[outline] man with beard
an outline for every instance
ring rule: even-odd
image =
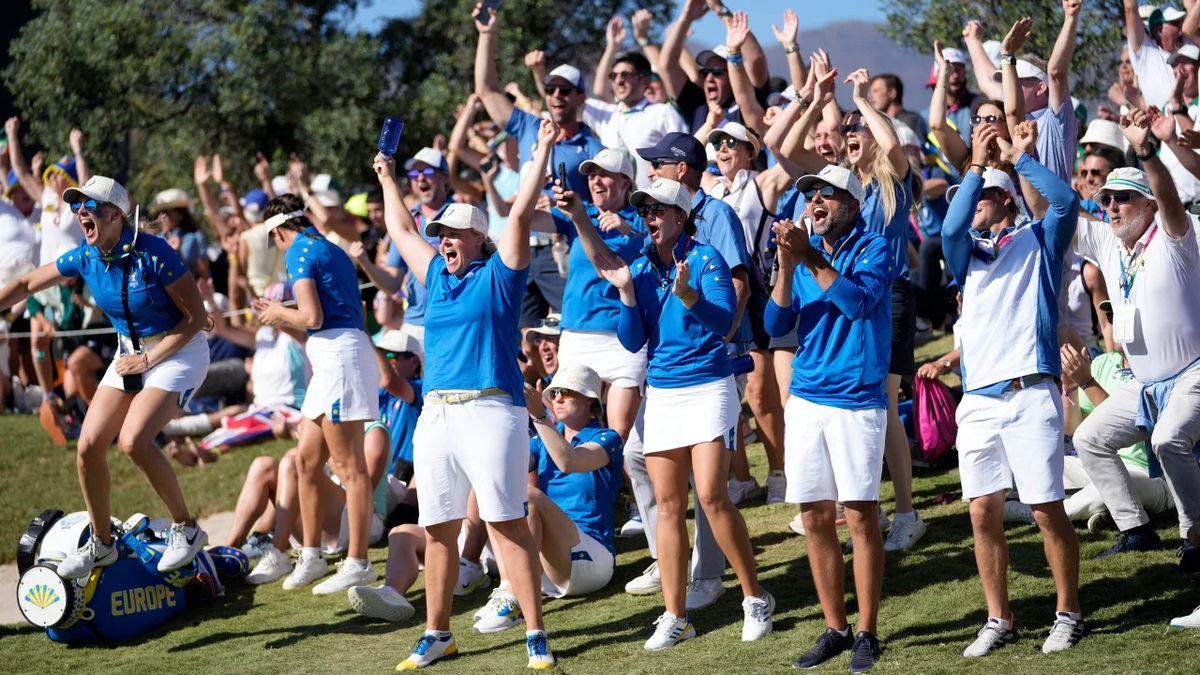
[[[973,106],[979,95],[971,92],[967,88],[966,56],[961,50],[954,48],[944,48],[941,53],[945,66],[949,71],[946,88],[946,118],[950,121],[965,143],[969,144],[971,141]],[[926,87],[931,88],[937,85],[938,75],[935,69]],[[965,39],[969,42],[979,37],[969,34]]]

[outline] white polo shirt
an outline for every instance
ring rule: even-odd
[[[0,201],[0,285],[7,284],[33,268],[34,259],[34,224],[37,220],[37,209],[28,217],[23,214],[14,206],[6,202]]]
[[[1175,79],[1172,66],[1166,62],[1171,53],[1164,50],[1146,35],[1140,51],[1134,51],[1130,45],[1128,50],[1131,65],[1137,78],[1138,84],[1147,104],[1159,108],[1167,104],[1175,87]]]
[[[609,148],[625,149],[635,161],[636,173],[635,182],[639,189],[648,187],[651,181],[648,175],[649,163],[637,154],[638,149],[652,147],[668,132],[688,132],[688,127],[679,112],[672,105],[651,103],[646,98],[631,108],[623,103],[611,103],[589,98],[584,106],[583,117],[584,123],[595,132],[603,145]]]
[[[1181,237],[1175,240],[1163,229],[1160,216],[1156,215],[1155,220],[1135,245],[1133,251],[1127,251],[1107,223],[1090,220],[1080,223],[1077,236],[1079,254],[1096,263],[1102,271],[1112,304],[1128,302],[1135,306],[1138,314],[1132,341],[1123,345],[1135,377],[1142,382],[1158,381],[1173,376],[1200,357],[1200,255],[1193,226]],[[1141,261],[1126,296],[1121,283],[1122,265],[1128,266],[1141,253]]]

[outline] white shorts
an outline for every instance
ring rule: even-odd
[[[957,409],[959,466],[964,500],[1014,488],[1015,484],[1022,502],[1031,505],[1063,500],[1065,496],[1063,479],[1064,461],[1061,395],[1057,386],[1051,379],[1020,390],[1011,390],[999,395],[965,394]]]
[[[571,574],[567,586],[559,586],[543,573],[541,581],[542,594],[552,598],[587,595],[604,588],[612,578],[615,570],[615,557],[604,544],[590,535],[583,532],[576,524],[579,541],[571,550],[572,562]]]
[[[658,388],[648,385],[645,400],[645,421],[643,435],[644,454],[688,447],[723,437],[727,448],[733,449],[740,407],[733,375],[718,380],[680,388]]]
[[[622,346],[615,331],[587,331],[563,330],[560,339],[558,358],[559,363],[576,363],[584,365],[596,371],[602,381],[616,387],[631,388],[640,388],[645,381],[647,366],[647,350],[645,346],[637,353],[631,353]]]
[[[334,422],[379,420],[378,397],[380,375],[372,344],[364,331],[351,328],[338,328],[320,331],[308,337],[305,350],[312,367],[312,376],[305,394],[301,412],[306,419],[316,420],[325,414]]]
[[[143,388],[150,387],[179,394],[179,405],[184,408],[194,392],[205,379],[209,363],[209,349],[204,334],[198,331],[190,341],[169,358],[142,374]],[[116,373],[115,364],[130,349],[124,337],[119,340],[122,347],[114,357],[98,385],[125,391],[123,377]]]
[[[830,500],[845,502],[858,501],[878,501],[882,474],[886,424],[886,409],[850,410],[822,405],[791,395],[785,405],[785,472],[787,480],[786,501],[790,503],[807,503]]]
[[[527,478],[530,460],[527,409],[512,405],[512,398],[506,394],[486,397],[456,404],[425,402],[413,436],[414,477],[418,486],[419,526],[426,527],[466,517],[469,493],[475,491],[481,519],[486,522],[502,522],[526,517]]]

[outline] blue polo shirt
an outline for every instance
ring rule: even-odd
[[[685,234],[681,235],[674,249],[675,259],[688,259],[690,266],[690,286],[698,291],[700,298],[690,310],[671,292],[675,277],[675,264],[661,265],[653,243],[648,244],[641,257],[630,267],[638,306],[634,308],[622,304],[617,336],[628,351],[636,352],[648,343],[647,383],[658,388],[679,388],[716,381],[733,373],[724,337],[730,332],[736,309],[736,297],[729,268],[717,250]]]
[[[391,445],[388,473],[395,475],[399,462],[404,461],[411,464],[414,458],[412,443],[413,436],[422,405],[422,382],[418,379],[408,381],[415,391],[415,402],[411,404],[383,389],[379,389],[380,422],[386,426],[389,432]]]
[[[561,325],[565,329],[587,331],[616,331],[620,309],[619,291],[599,276],[588,257],[569,217],[556,208],[551,213],[560,232],[566,234],[571,241],[568,272],[563,297]],[[606,245],[627,264],[631,264],[639,257],[648,237],[643,220],[632,206],[627,206],[617,213],[631,225],[631,231],[627,236],[617,230],[603,231],[597,227],[597,232]],[[586,203],[587,215],[596,226],[601,211],[593,204]]]
[[[821,405],[851,410],[883,408],[887,405],[886,382],[891,350],[891,309],[892,255],[887,242],[882,236],[862,231],[862,222],[836,243],[833,254],[826,252],[822,238],[811,237],[812,246],[822,253],[840,275],[828,289],[822,290],[809,270],[801,263],[794,271],[791,306],[781,307],[772,299],[767,303],[764,315],[765,328],[772,337],[780,337],[795,329],[800,343],[793,361],[793,374],[789,388],[790,394]]]
[[[403,322],[414,325],[423,325],[428,293],[426,287],[422,284],[412,275],[408,275],[405,284],[406,307]],[[425,234],[425,227],[428,221],[418,206],[411,211],[414,220],[419,234],[436,249],[439,245],[439,237],[430,237]],[[389,241],[389,247],[387,261],[387,266],[399,269],[402,273],[408,269],[393,241]],[[448,199],[436,213],[434,219],[439,219],[452,202]]]
[[[113,249],[116,254],[126,252],[130,267],[128,293],[128,301],[135,328],[140,338],[168,331],[179,323],[184,316],[167,292],[167,288],[189,271],[177,252],[163,239],[151,236],[139,236],[135,247],[132,243],[134,234],[131,228],[123,228],[118,243]],[[119,257],[106,262],[100,249],[81,240],[79,246],[60,255],[56,262],[58,273],[66,277],[82,277],[97,304],[104,312],[118,333],[127,337],[130,333],[121,301],[121,291],[124,281],[124,268],[126,257]]]
[[[537,463],[537,486],[585,533],[604,544],[615,555],[614,508],[617,494],[623,484],[623,441],[617,432],[600,426],[594,419],[571,440],[572,448],[591,443],[601,446],[609,457],[609,464],[590,472],[565,473],[559,469],[540,438],[536,436],[530,439],[530,452]],[[563,423],[557,423],[559,433],[563,432]]]
[[[338,328],[364,329],[364,321],[355,266],[347,254],[334,244],[325,239],[315,227],[310,227],[296,236],[285,255],[285,265],[292,286],[301,279],[312,279],[315,283],[323,314],[323,324],[318,328],[307,331],[311,335],[323,330]]]
[[[590,194],[586,177],[579,172],[579,165],[597,154],[604,147],[592,130],[584,124],[580,122],[580,131],[571,137],[557,142],[551,154],[549,171],[556,174],[559,162],[565,164],[568,186],[585,201],[590,201]],[[531,161],[541,122],[541,118],[514,107],[505,131],[518,140],[519,149],[519,159],[521,165]]]
[[[749,256],[746,244],[744,231],[736,212],[727,203],[709,196],[702,190],[697,190],[692,201],[693,212],[697,214],[696,224],[697,230],[696,239],[716,249],[731,271],[740,268],[749,271]],[[737,343],[749,342],[753,337],[748,312],[744,312],[738,328],[731,341]]]
[[[517,358],[520,340],[518,325],[521,304],[528,276],[528,268],[514,270],[507,267],[498,253],[470,263],[462,278],[451,274],[446,269],[445,259],[440,254],[433,257],[426,272],[429,300],[425,316],[425,390],[477,390],[499,387],[511,396],[514,405],[524,406],[523,382]]]
[[[895,180],[893,186],[895,194],[895,210],[890,220],[885,220],[884,206],[878,181],[874,179],[864,187],[864,197],[860,212],[865,231],[883,235],[886,239],[893,256],[893,273],[895,279],[909,279],[909,268],[907,248],[912,230],[910,215],[914,202],[914,185],[916,173],[910,169],[908,177],[904,180]]]

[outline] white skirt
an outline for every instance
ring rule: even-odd
[[[364,331],[352,328],[335,328],[321,331],[309,336],[305,350],[312,367],[312,376],[307,389],[301,411],[305,418],[315,420],[326,414],[334,422],[375,420],[379,418],[378,397],[380,375],[372,343]]]
[[[204,381],[209,363],[209,349],[203,332],[197,332],[190,341],[169,358],[142,374],[143,388],[151,387],[180,394],[179,405],[184,408],[194,392]],[[120,337],[121,348],[110,363],[99,385],[125,391],[123,377],[116,372],[114,363],[131,350],[126,338]],[[149,346],[143,345],[144,351]]]
[[[647,350],[645,346],[637,353],[631,353],[623,347],[614,331],[586,331],[564,330],[561,334],[558,359],[560,363],[575,363],[584,365],[596,371],[602,381],[617,387],[630,388],[640,388],[645,380],[647,365]]]
[[[730,375],[719,380],[680,388],[665,388],[647,387],[645,403],[644,453],[660,452],[694,445],[722,438],[728,448],[733,449],[740,407],[734,377]]]

